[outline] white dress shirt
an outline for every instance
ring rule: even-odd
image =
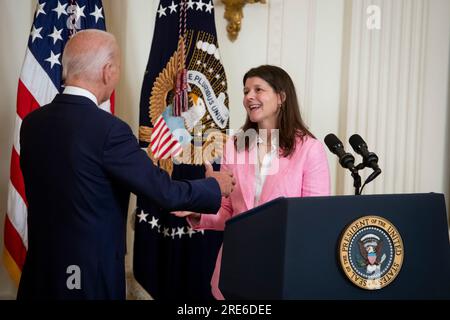
[[[98,106],[98,102],[96,97],[94,94],[87,90],[79,87],[73,86],[66,86],[64,89],[63,94],[65,94],[81,96],[85,97],[91,100],[92,101]]]

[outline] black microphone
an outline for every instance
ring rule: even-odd
[[[355,159],[352,154],[348,153],[345,152],[342,142],[333,134],[329,134],[325,137],[324,141],[327,146],[331,152],[337,155],[339,159],[339,163],[340,163],[342,167],[347,168],[353,171],[355,169],[354,165]]]
[[[355,134],[350,137],[349,142],[355,152],[361,155],[363,159],[363,165],[366,167],[372,168],[372,170],[379,171],[378,175],[381,171],[378,166],[378,157],[375,153],[371,152],[369,152],[366,142],[362,139],[360,135],[356,134]]]

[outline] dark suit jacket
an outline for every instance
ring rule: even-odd
[[[20,161],[25,183],[26,195],[28,203],[28,251],[18,291],[18,299],[125,299],[124,255],[126,248],[126,223],[130,191],[140,196],[144,196],[165,210],[185,210],[215,212],[220,208],[221,198],[219,185],[215,179],[188,181],[173,181],[166,172],[156,167],[140,147],[129,126],[119,119],[101,110],[91,101],[85,97],[65,94],[56,96],[53,102],[34,111],[23,120],[20,133],[21,155]]]

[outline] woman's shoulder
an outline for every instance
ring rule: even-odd
[[[306,152],[311,152],[309,151],[318,152],[324,152],[324,148],[322,142],[316,138],[309,135],[305,135],[302,137],[298,136],[296,139],[296,148],[295,152],[296,154],[300,153],[304,154]]]
[[[301,136],[297,136],[296,139],[296,146],[305,146],[318,145],[322,145],[321,141],[314,137],[309,135],[305,135]]]

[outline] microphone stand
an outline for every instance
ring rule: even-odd
[[[361,177],[358,172],[360,170],[364,168],[364,165],[361,163],[351,169],[351,176],[353,177],[353,181],[354,181],[353,185],[355,189],[355,195],[361,195],[361,189],[360,191],[361,185]]]
[[[352,178],[353,176],[354,183],[353,185],[355,189],[355,195],[361,195],[363,189],[365,185],[373,180],[381,173],[381,169],[377,168],[366,180],[363,186],[361,188],[361,178],[358,172],[358,171],[363,169],[367,167],[365,163],[363,162],[350,169],[352,173],[351,174]]]

